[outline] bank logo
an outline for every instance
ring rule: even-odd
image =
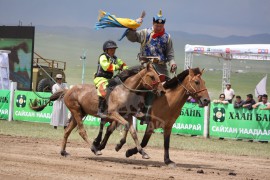
[[[19,107],[25,107],[26,105],[26,96],[24,95],[18,95],[16,101],[16,106]]]
[[[214,114],[213,115],[213,120],[217,122],[223,122],[225,119],[225,109],[224,108],[216,107],[213,109]]]

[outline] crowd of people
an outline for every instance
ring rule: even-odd
[[[258,94],[257,101],[254,99],[252,94],[247,94],[245,100],[242,99],[240,95],[235,96],[235,93],[233,89],[232,90],[231,85],[232,84],[228,83],[226,84],[226,88],[223,93],[220,94],[218,99],[213,100],[213,103],[229,104],[233,104],[234,108],[245,108],[249,110],[260,108],[258,109],[263,110],[270,110],[270,103],[268,100],[268,96],[267,94],[259,95]],[[234,96],[235,98],[235,100],[233,102]]]

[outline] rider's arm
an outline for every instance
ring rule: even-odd
[[[129,29],[126,35],[127,39],[132,42],[137,42],[142,43],[146,37],[146,30],[142,29],[144,30],[137,30]]]
[[[128,67],[122,60],[118,58],[117,61],[118,66],[124,70],[129,68]]]
[[[169,41],[167,43],[166,55],[167,61],[171,64],[169,65],[176,64],[174,56],[174,52],[173,43],[171,38],[169,38]]]
[[[100,65],[104,71],[107,71],[112,72],[119,69],[119,65],[117,63],[116,65],[112,63],[110,63],[110,60],[109,62],[105,55],[101,55],[103,56],[100,56],[99,63],[100,61]]]

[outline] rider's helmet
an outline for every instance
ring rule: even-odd
[[[153,18],[153,22],[156,23],[161,24],[165,24],[166,20],[167,19],[163,16],[162,15],[162,10],[160,9],[159,13],[155,16]]]
[[[118,48],[117,44],[113,41],[111,40],[106,41],[103,45],[103,49],[104,53],[107,49],[111,49]]]

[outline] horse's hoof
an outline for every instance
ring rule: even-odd
[[[145,159],[150,159],[150,156],[149,155],[145,153],[146,154],[142,155],[142,158]]]
[[[61,155],[65,157],[69,155],[69,153],[68,153],[64,150],[63,149],[60,153]]]
[[[98,150],[96,153],[96,155],[102,155],[102,152]]]
[[[168,164],[166,163],[168,167],[172,168],[176,168],[176,163],[175,163],[172,161],[171,160]]]
[[[127,150],[126,152],[126,156],[127,158],[133,155]]]
[[[115,149],[117,152],[122,148],[120,146],[116,145]]]
[[[91,147],[91,151],[96,155],[102,155],[101,151],[100,151],[95,147],[97,146],[92,145]]]

